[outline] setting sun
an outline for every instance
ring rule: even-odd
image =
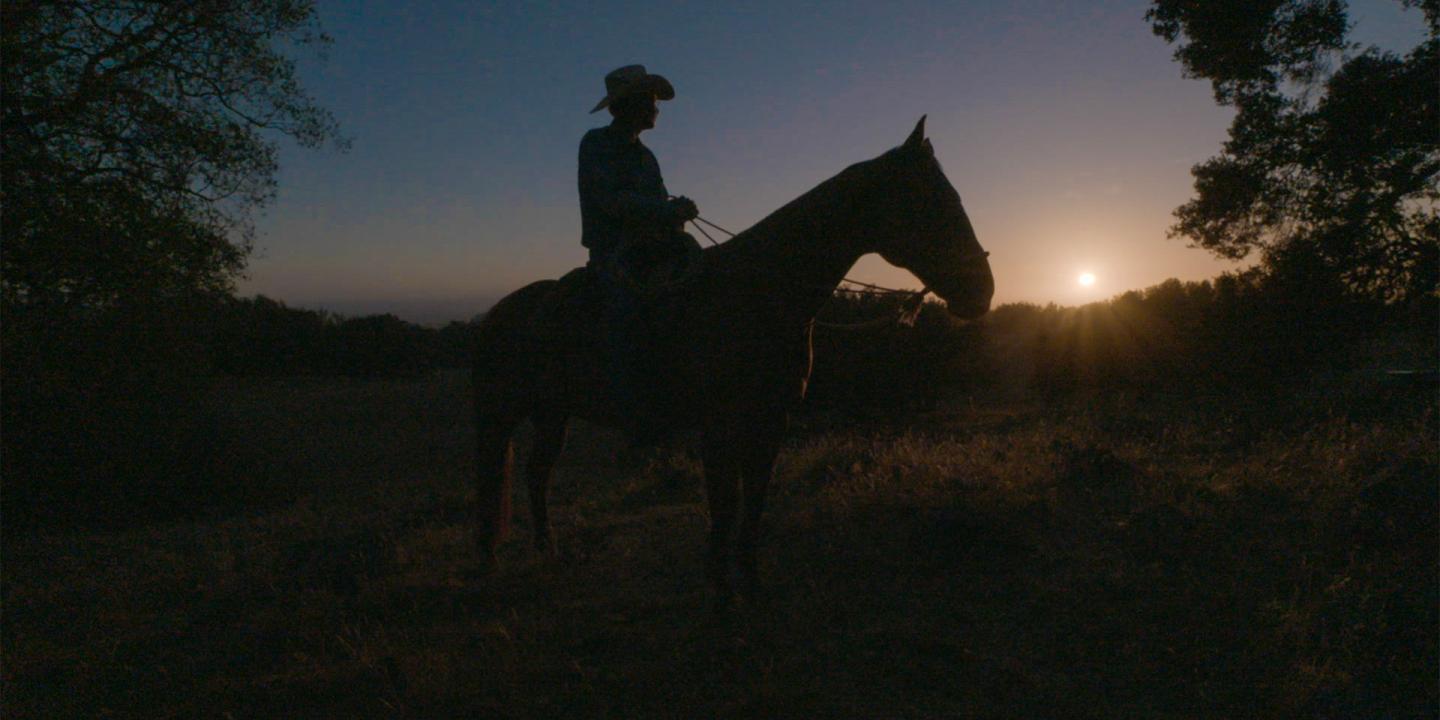
[[[1096,277],[1094,274],[1086,272],[1081,274],[1077,279],[1078,283],[1082,286],[1089,287],[1094,285],[1096,281]]]

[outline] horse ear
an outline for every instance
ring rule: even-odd
[[[905,146],[910,147],[918,147],[924,139],[924,131],[925,121],[927,116],[922,115],[915,128],[905,142]]]

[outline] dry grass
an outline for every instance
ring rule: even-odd
[[[593,428],[575,427],[553,491],[561,558],[545,561],[529,551],[523,492],[517,492],[518,540],[505,547],[503,575],[475,578],[468,523],[471,439],[463,374],[418,381],[246,381],[216,388],[216,401],[244,431],[259,487],[287,483],[286,502],[243,503],[211,518],[110,531],[60,530],[6,538],[3,586],[3,699],[6,717],[114,716],[875,717],[1410,717],[1437,712],[1437,455],[1434,414],[1281,423],[1175,406],[1097,405],[1087,409],[964,404],[874,428],[799,432],[781,458],[764,565],[770,585],[762,600],[721,619],[710,615],[698,558],[705,524],[699,467],[682,455],[633,469],[615,467],[616,438]]]

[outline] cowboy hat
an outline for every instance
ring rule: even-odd
[[[643,65],[630,65],[616,69],[605,76],[605,83],[607,94],[590,112],[594,113],[608,106],[614,101],[625,96],[642,92],[653,93],[658,100],[671,100],[675,95],[673,87],[670,82],[660,75],[649,74]]]

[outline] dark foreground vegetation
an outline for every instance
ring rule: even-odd
[[[575,425],[554,493],[561,557],[549,561],[529,551],[523,490],[516,495],[517,540],[506,547],[501,576],[476,577],[469,516],[473,443],[466,374],[408,359],[386,378],[227,372],[194,333],[119,343],[116,356],[74,354],[53,372],[97,372],[88,383],[6,390],[3,698],[7,717],[107,716],[734,716],[1417,717],[1436,713],[1440,593],[1436,558],[1440,424],[1432,375],[1388,375],[1385,370],[1434,368],[1433,310],[1341,305],[1311,317],[1268,284],[1242,277],[1201,284],[1170,283],[1085,308],[1003,306],[983,322],[958,327],[929,307],[914,328],[818,337],[815,394],[782,455],[765,564],[769,592],[726,618],[711,616],[699,562],[705,523],[699,467],[686,452],[618,464],[621,439],[594,427]],[[850,298],[827,311],[832,320],[871,317],[883,302]],[[397,333],[428,354],[441,332],[410,327]],[[256,345],[271,355],[280,344],[261,323]],[[179,352],[196,365],[156,375]],[[227,360],[243,360],[246,343],[233,343]],[[62,405],[16,407],[39,396]],[[47,421],[43,437],[20,434]]]

